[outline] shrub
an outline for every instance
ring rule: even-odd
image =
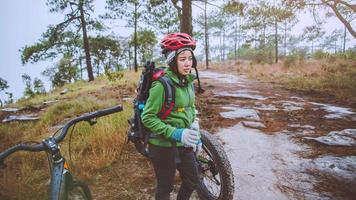
[[[297,63],[297,56],[295,54],[291,54],[291,55],[286,56],[283,62],[283,67],[288,68],[292,67],[292,66],[294,67]]]
[[[108,79],[108,80],[112,82],[121,80],[124,76],[125,75],[121,72],[114,72],[106,71],[105,73]]]
[[[331,57],[329,56],[331,55],[327,52],[324,52],[321,50],[317,50],[312,56],[313,58],[319,60],[327,58]]]
[[[351,60],[356,60],[356,51],[352,49],[349,49],[344,52],[345,53],[340,52],[335,55],[339,58],[341,58]]]

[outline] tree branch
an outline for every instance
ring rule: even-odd
[[[341,2],[339,1],[332,1],[334,2],[333,4],[329,4],[330,0],[329,2],[325,0],[322,0],[322,2],[323,2],[327,5],[333,10],[335,14],[338,18],[345,26],[354,38],[356,38],[356,31],[354,30],[353,29],[350,23],[343,17],[339,11],[336,6],[337,6],[337,2]]]
[[[347,2],[339,0],[334,0],[335,4],[340,4],[344,5],[348,7],[354,12],[356,12],[356,4],[354,4],[352,5]]]
[[[178,16],[181,21],[182,12],[182,8],[177,5],[178,0],[171,0],[173,4],[173,6],[177,9],[178,13]]]

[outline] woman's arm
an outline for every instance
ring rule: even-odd
[[[154,134],[158,135],[162,135],[166,137],[167,138],[171,138],[172,133],[173,133],[176,128],[170,125],[163,122],[157,115],[161,110],[162,107],[164,103],[164,88],[162,84],[158,81],[153,82],[153,83],[149,93],[150,93],[149,97],[146,102],[142,115],[141,114],[142,121],[145,127],[149,128]]]

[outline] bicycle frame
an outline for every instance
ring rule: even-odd
[[[58,145],[65,137],[70,127],[75,124],[82,121],[87,121],[90,125],[94,124],[92,119],[101,117],[107,115],[122,111],[122,106],[119,105],[109,108],[88,113],[82,114],[81,116],[74,118],[65,124],[62,129],[60,134],[57,136],[44,139],[41,143],[37,144],[27,144],[23,143],[15,145],[11,147],[0,153],[0,167],[5,168],[4,160],[10,155],[18,151],[24,151],[37,152],[46,151],[49,155],[50,168],[51,172],[50,197],[51,200],[56,200],[67,199],[69,191],[73,185],[75,185],[73,178],[66,166],[66,163],[60,152],[59,145]]]
[[[58,145],[53,138],[49,138],[43,141],[43,142],[48,149],[48,153],[50,154],[51,159],[51,188],[50,199],[53,200],[59,200],[62,194],[66,195],[66,191],[61,191],[61,189],[67,190],[67,180],[68,179],[64,179],[65,174],[69,173],[69,171],[66,171],[68,172],[64,174],[64,165],[65,161],[61,154],[60,153],[59,147]],[[66,180],[63,184],[62,180]]]

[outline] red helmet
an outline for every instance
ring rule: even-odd
[[[196,41],[189,35],[185,33],[172,33],[174,34],[169,34],[164,37],[161,42],[162,53],[164,53],[164,54],[169,51],[173,51],[184,47],[189,47],[193,49],[191,50],[194,50],[196,46]]]

